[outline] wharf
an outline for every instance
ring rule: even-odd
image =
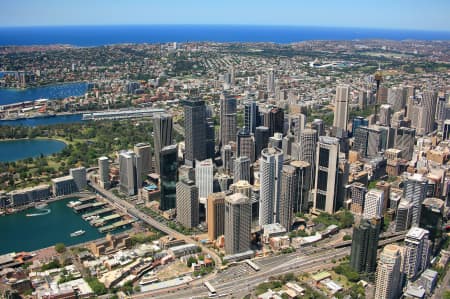
[[[99,228],[99,230],[102,234],[103,233],[114,230],[123,226],[125,226],[131,224],[136,221],[133,219],[127,219],[129,220],[124,220],[114,223],[110,225]]]
[[[91,197],[87,197],[78,199],[78,202],[79,200],[82,204],[91,202],[95,200],[96,200],[96,196],[89,196]]]
[[[112,214],[96,220],[91,221],[90,224],[96,226],[102,226],[106,223],[110,221],[118,219],[122,217],[122,215],[116,214]]]
[[[84,204],[77,206],[74,207],[74,211],[78,213],[81,212],[88,210],[88,209],[102,207],[108,204],[105,202],[96,202],[94,203],[90,203]]]
[[[100,215],[108,213],[114,211],[115,209],[110,207],[106,207],[108,208],[99,209],[92,212],[87,213],[82,216],[82,217],[85,221],[88,217]]]

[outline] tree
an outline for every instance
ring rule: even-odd
[[[60,254],[66,251],[66,247],[64,243],[57,243],[55,246],[55,248],[56,252],[60,253]]]

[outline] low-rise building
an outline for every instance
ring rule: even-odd
[[[49,199],[50,195],[50,185],[38,185],[40,186],[30,187],[26,188],[12,191],[8,193],[11,206],[16,207],[24,205],[41,200]]]
[[[97,241],[92,242],[89,244],[89,248],[96,257],[118,251],[119,250],[131,247],[131,240],[130,236],[126,233],[124,233],[115,235],[109,234],[104,239]]]

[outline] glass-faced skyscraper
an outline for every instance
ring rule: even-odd
[[[173,124],[172,115],[165,113],[161,113],[163,114],[158,114],[154,116],[153,120],[154,138],[154,152],[156,164],[155,170],[159,173],[160,168],[160,164],[159,153],[161,149],[172,144],[173,134],[172,135],[173,129]]]
[[[185,147],[185,164],[192,167],[194,166],[196,160],[202,161],[202,160],[206,159],[206,127],[205,123],[206,119],[206,108],[203,100],[188,99],[183,101],[184,109]]]
[[[159,153],[160,167],[159,171],[161,180],[160,189],[161,198],[160,203],[160,208],[162,211],[172,209],[176,207],[176,190],[178,163],[178,149],[176,144],[164,147]]]

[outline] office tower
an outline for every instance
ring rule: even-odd
[[[380,106],[379,123],[382,125],[386,126],[390,126],[391,120],[392,109],[391,105],[385,104],[384,104]]]
[[[413,206],[412,202],[410,202],[402,198],[398,206],[396,214],[394,230],[397,232],[405,231],[411,227],[411,221]]]
[[[376,268],[378,243],[381,224],[380,219],[362,219],[361,222],[353,227],[353,234],[350,258],[350,265],[356,272],[361,273],[371,274],[375,273]]]
[[[268,146],[268,144],[270,136],[269,128],[262,126],[260,126],[256,128],[255,135],[255,158],[259,159],[261,156],[261,151]]]
[[[239,131],[237,135],[237,157],[244,156],[248,157],[252,163],[255,161],[255,142],[254,137],[253,137],[248,129],[244,127],[244,128]]]
[[[159,151],[158,159],[160,168],[158,172],[160,175],[160,210],[166,211],[164,210],[174,209],[176,206],[176,185],[178,178],[178,148],[176,144],[173,145],[165,146]]]
[[[248,129],[250,133],[255,134],[256,131],[256,127],[260,124],[258,123],[259,117],[259,109],[257,103],[252,100],[250,100],[244,103],[244,127]]]
[[[367,189],[364,184],[363,184],[359,182],[356,182],[352,183],[350,188],[351,192],[351,211],[356,214],[361,215],[363,214],[364,206],[367,190]]]
[[[413,153],[414,149],[415,139],[416,130],[412,128],[402,127],[396,129],[395,144],[395,148],[398,149],[402,150],[402,158],[407,160],[411,160],[412,158]]]
[[[269,144],[268,146],[272,148],[277,148],[282,149],[282,145],[283,137],[281,133],[275,133],[274,136],[270,137],[269,140]]]
[[[393,112],[397,112],[405,108],[406,104],[407,96],[407,89],[403,87],[399,86],[401,87],[391,87],[388,89],[387,100],[387,104],[391,105]]]
[[[402,262],[401,247],[393,244],[389,244],[384,247],[381,253],[377,268],[375,284],[375,298],[380,299],[397,299],[401,290],[401,268]]]
[[[214,159],[215,157],[215,133],[214,122],[211,118],[207,118],[206,122],[205,123],[205,137],[206,135],[205,144],[205,150],[206,158],[209,159]]]
[[[297,193],[299,186],[299,177],[298,179],[296,168],[292,166],[288,165],[284,165],[282,169],[281,192],[279,214],[279,223],[289,232],[291,229],[293,213],[293,205],[296,198]]]
[[[295,141],[298,141],[300,136],[301,131],[305,129],[306,125],[306,115],[302,114],[297,114],[299,115],[289,115],[289,133],[295,137]]]
[[[364,126],[360,126],[355,129],[354,136],[354,141],[352,150],[358,152],[361,156],[362,157],[367,157],[367,152],[369,135],[369,131],[368,127]]]
[[[273,69],[269,69],[267,75],[267,90],[270,94],[271,93],[275,92],[275,76],[274,71]]]
[[[318,119],[314,119],[312,123],[311,124],[311,129],[316,130],[317,134],[317,136],[325,136],[325,125],[323,121],[324,120]]]
[[[246,196],[251,199],[253,196],[253,187],[248,181],[244,180],[240,180],[230,185],[229,190],[234,193],[240,193]]]
[[[315,158],[316,156],[316,148],[318,137],[318,131],[313,129],[304,129],[300,134],[299,143],[300,151],[299,156],[299,160],[308,162],[310,164],[311,176],[311,186],[315,185],[314,184],[315,178],[315,171],[314,173],[316,160]]]
[[[282,109],[277,107],[274,107],[268,111],[268,119],[265,123],[269,129],[269,136],[273,136],[275,133],[279,133],[283,134],[284,130],[284,113]]]
[[[449,140],[450,138],[450,119],[446,119],[444,122],[443,129],[443,140]]]
[[[206,158],[206,128],[205,124],[206,116],[206,110],[204,101],[200,100],[193,100],[191,99],[182,101],[184,108],[184,117],[185,139],[185,164],[189,166],[193,167],[196,159],[201,161]]]
[[[352,136],[355,136],[355,132],[358,127],[363,127],[361,126],[368,127],[368,124],[369,126],[368,120],[363,117],[359,116],[356,116],[352,121]]]
[[[153,119],[154,133],[154,152],[156,165],[155,170],[159,174],[160,166],[159,157],[159,153],[161,149],[172,144],[173,136],[173,124],[172,115],[165,113],[161,114],[156,114]]]
[[[337,197],[338,175],[337,177],[338,170],[339,140],[336,138],[324,136],[320,136],[317,144],[315,172],[315,189],[313,210],[320,212],[326,212],[332,214],[337,210]]]
[[[368,102],[368,95],[367,91],[363,90],[360,90],[358,93],[358,106],[360,110],[363,110],[367,108]]]
[[[221,95],[220,102],[220,141],[222,145],[228,144],[231,141],[235,141],[237,128],[236,103],[236,98],[232,97],[225,93]]]
[[[229,145],[225,145],[222,150],[222,157],[223,167],[225,171],[227,174],[231,174],[233,171],[234,170],[233,165],[233,153],[231,145],[227,144]]]
[[[176,217],[177,221],[187,228],[192,228],[198,226],[199,222],[199,199],[198,188],[192,180],[184,179],[179,181],[176,185],[176,203],[177,215]]]
[[[366,194],[365,202],[364,203],[363,218],[368,219],[377,218],[381,218],[383,215],[384,196],[384,192],[382,190],[374,189],[370,189]]]
[[[199,198],[203,199],[207,198],[209,194],[213,193],[213,163],[211,159],[200,161],[196,161],[195,172],[195,181],[198,188]]]
[[[104,156],[98,159],[99,175],[100,186],[103,188],[107,189],[110,187],[109,172],[109,158]]]
[[[140,157],[136,155],[133,151],[125,151],[120,153],[119,158],[119,170],[120,182],[119,186],[121,191],[126,194],[131,196],[137,194],[138,190],[142,184],[141,177],[140,172],[141,174],[140,165],[141,167]]]
[[[294,160],[289,165],[295,168],[296,175],[298,179],[297,189],[294,196],[293,207],[294,212],[300,212],[304,213],[308,212],[309,208],[309,194],[311,190],[311,164],[305,161]]]
[[[445,109],[447,102],[445,97],[443,94],[439,94],[437,101],[436,108],[436,122],[438,126],[438,130],[441,131],[442,131],[444,121],[446,120],[446,113]]]
[[[430,251],[429,232],[426,230],[418,227],[414,227],[410,229],[406,235],[405,242],[404,272],[408,279],[414,279],[422,272],[428,267]]]
[[[225,197],[225,226],[224,230],[225,234],[225,251],[227,255],[241,253],[250,250],[251,226],[251,220],[252,212],[250,199],[241,193],[236,193]]]
[[[285,157],[290,157],[292,153],[292,144],[294,143],[294,139],[295,139],[293,135],[290,134],[284,137],[283,136],[282,143],[282,149],[284,153]]]
[[[404,184],[404,195],[406,200],[412,203],[411,222],[411,226],[419,226],[420,220],[420,216],[422,204],[426,196],[427,182],[426,178],[419,174],[415,174],[409,176]]]
[[[279,222],[279,207],[281,191],[281,181],[283,162],[283,151],[277,148],[267,148],[262,150],[260,161],[260,192],[259,223],[260,226],[276,222]]]
[[[383,147],[383,142],[385,145],[387,139],[386,135],[386,131],[382,130],[380,130],[378,126],[371,126],[368,130],[367,151],[367,157],[375,157],[380,156],[380,152],[382,151]]]
[[[419,116],[421,116],[421,125],[424,129],[424,134],[431,133],[434,129],[434,122],[436,114],[437,96],[436,92],[432,90],[425,90],[422,94],[422,98],[423,114]]]
[[[438,198],[426,198],[422,204],[421,214],[420,221],[420,227],[425,229],[429,231],[429,239],[435,244],[436,238],[440,238],[442,235],[443,222],[444,214],[444,201]]]
[[[234,182],[241,181],[239,180],[244,180],[250,182],[251,182],[251,162],[249,158],[245,156],[240,156],[234,160]]]
[[[152,170],[152,157],[151,148],[149,144],[147,143],[139,143],[134,146],[134,151],[137,155],[141,157],[141,174],[140,172],[141,177],[143,177],[150,173]]]
[[[333,122],[333,127],[337,128],[343,131],[347,131],[348,116],[348,112],[349,98],[350,90],[349,86],[345,85],[341,85],[336,88],[335,108],[335,112]]]
[[[86,189],[87,185],[86,168],[84,167],[80,167],[76,168],[72,168],[69,170],[70,176],[72,176],[77,187],[78,191],[82,191]]]
[[[210,241],[216,240],[220,236],[224,234],[225,216],[225,192],[219,192],[217,193],[213,193],[208,196],[207,202],[207,206],[208,210],[207,213],[207,219],[208,237]]]

